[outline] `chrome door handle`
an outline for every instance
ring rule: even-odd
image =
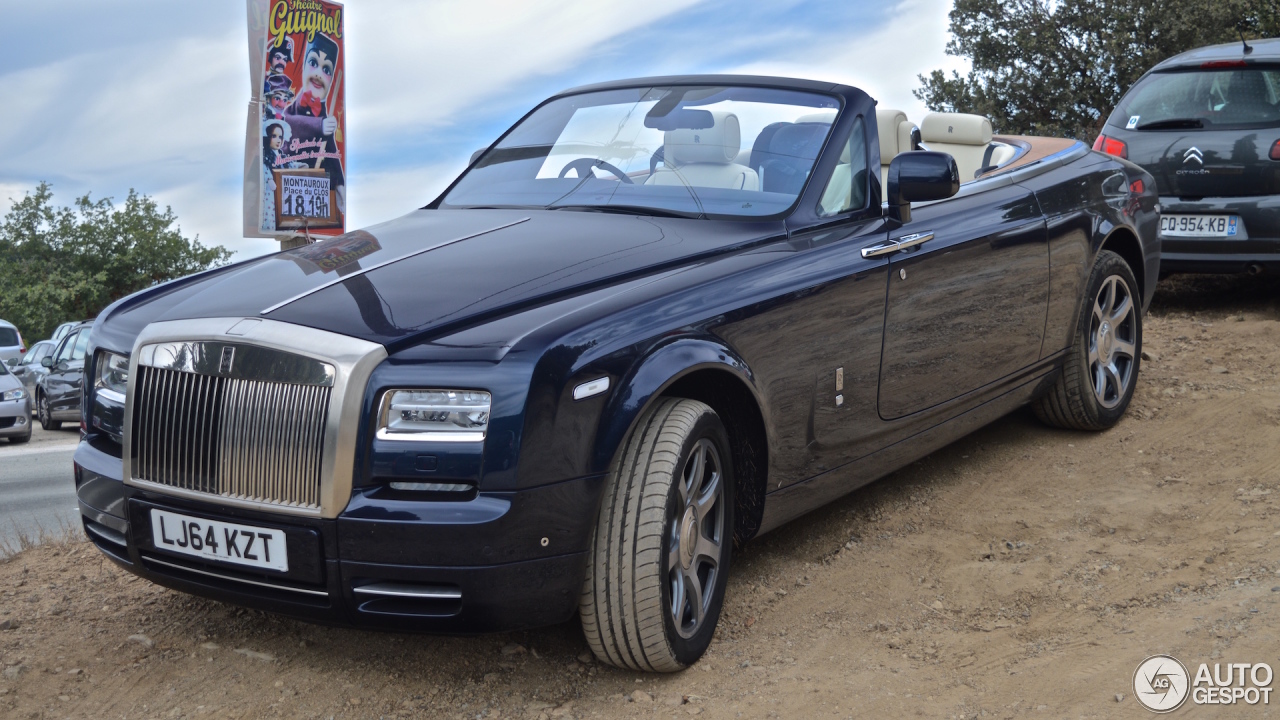
[[[870,258],[885,255],[893,252],[898,249],[898,242],[891,240],[866,247],[861,250],[861,254],[863,258]]]
[[[928,231],[904,236],[897,239],[895,247],[896,250],[902,250],[917,246],[933,239],[935,234],[931,231]]]
[[[917,246],[933,239],[935,234],[931,231],[927,231],[904,236],[873,245],[862,249],[861,253],[864,258],[876,257]]]

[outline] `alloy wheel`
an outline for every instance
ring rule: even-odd
[[[1096,399],[1101,406],[1108,409],[1116,407],[1126,395],[1129,385],[1132,381],[1135,362],[1137,324],[1135,302],[1130,288],[1119,275],[1111,275],[1104,280],[1094,301],[1089,333],[1088,366],[1091,385]]]
[[[675,629],[681,637],[689,639],[700,630],[712,604],[712,593],[717,583],[724,542],[728,540],[725,524],[724,482],[720,456],[715,444],[704,437],[695,445],[686,462],[677,484],[677,506],[668,531],[668,572],[670,592],[669,610]]]

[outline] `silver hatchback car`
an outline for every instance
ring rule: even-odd
[[[7,438],[13,443],[24,443],[30,440],[32,433],[32,410],[31,395],[25,388],[22,382],[11,373],[5,364],[0,363],[0,438]]]
[[[10,323],[0,319],[0,364],[11,358],[20,357],[26,352],[25,344],[16,326]]]

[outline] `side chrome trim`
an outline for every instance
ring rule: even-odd
[[[198,574],[230,582],[246,584],[277,590],[328,598],[330,593],[324,591],[312,590],[245,579],[198,569],[167,562],[158,559],[151,555],[142,555],[145,562],[152,563],[185,572]]]
[[[227,332],[242,322],[244,317],[230,317],[158,322],[146,326],[136,339],[130,358],[130,381],[126,398],[122,461],[125,483],[159,493],[227,506],[309,517],[336,518],[350,501],[353,481],[355,450],[364,390],[373,371],[387,356],[386,348],[381,345],[343,335],[264,318],[242,335],[234,336],[236,345],[249,345],[305,357],[333,367],[332,394],[324,429],[319,510],[249,501],[190,491],[141,480],[135,477],[132,466],[132,431],[136,380],[144,346],[168,343],[227,342]]]
[[[260,315],[266,315],[303,298],[354,277],[365,274],[394,263],[459,242],[520,224],[531,219],[527,217],[515,221],[435,244],[339,277],[287,299],[260,311]]]
[[[356,594],[377,596],[419,599],[458,600],[462,598],[461,590],[444,587],[434,587],[395,583],[377,583],[369,585],[354,587],[351,591]]]

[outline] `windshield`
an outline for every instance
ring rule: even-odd
[[[1256,128],[1280,126],[1280,69],[1238,68],[1224,68],[1152,74],[1142,81],[1126,96],[1111,119],[1110,125],[1132,129]]]
[[[841,103],[837,97],[805,92],[743,87],[670,86],[601,91],[556,99],[535,111],[478,161],[443,199],[441,207],[506,207],[640,212],[693,217],[761,217],[782,214],[794,204],[826,140]]]
[[[9,327],[0,327],[0,347],[17,346],[20,344],[16,329]]]

